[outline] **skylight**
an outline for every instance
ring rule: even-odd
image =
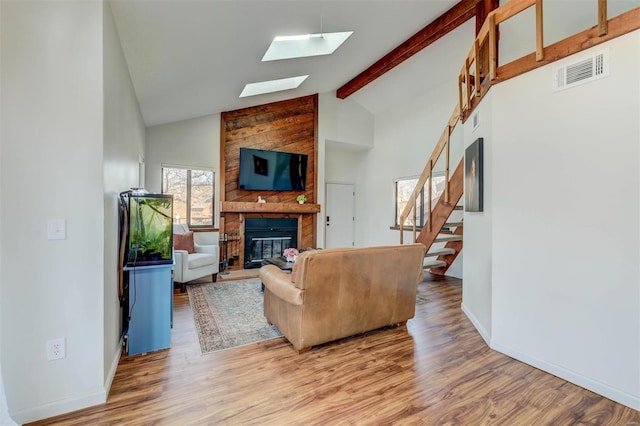
[[[239,98],[246,97],[269,93],[293,89],[297,88],[309,75],[303,75],[305,76],[300,76],[281,79],[259,82],[246,84]]]
[[[344,32],[313,34],[286,36],[279,36],[275,37],[262,59],[263,62],[277,60],[315,56],[332,54],[354,31]]]

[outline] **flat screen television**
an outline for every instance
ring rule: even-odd
[[[250,190],[295,191],[306,191],[306,179],[308,155],[302,154],[245,148],[240,148],[239,175],[239,189]]]

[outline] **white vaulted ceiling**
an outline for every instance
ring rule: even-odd
[[[271,1],[230,0],[226,1],[210,0],[191,1],[185,0],[153,1],[131,0],[111,0],[110,4],[143,116],[147,127],[315,93],[333,92],[454,5],[456,0],[424,0],[420,1],[388,0],[317,1],[309,0]],[[406,99],[412,92],[448,80],[454,81],[474,36],[474,20],[471,21],[403,64],[354,94],[353,98],[374,113],[385,109],[397,99]],[[273,38],[279,36],[321,32],[355,31],[333,55],[265,62],[261,60]],[[245,84],[308,74],[308,78],[297,89],[264,95],[238,98]]]

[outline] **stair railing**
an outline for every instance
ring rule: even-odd
[[[498,76],[498,32],[499,24],[528,9],[535,6],[535,63],[541,63],[545,62],[545,53],[543,23],[543,0],[511,0],[490,12],[478,33],[476,38],[465,60],[458,78],[459,102],[461,109],[461,117],[464,122],[481,99],[487,92]],[[598,22],[596,36],[601,39],[609,33],[607,10],[607,0],[597,0],[597,18]],[[560,59],[561,55],[551,52],[555,59]],[[565,52],[562,57],[567,55],[573,52]],[[631,25],[629,30],[638,27]],[[519,72],[525,72],[530,69],[523,69]],[[593,40],[588,41],[593,45]]]
[[[469,53],[465,59],[463,67],[458,79],[459,98],[456,106],[413,191],[399,218],[400,236],[400,244],[404,243],[404,223],[413,209],[413,223],[412,228],[413,242],[417,241],[417,210],[416,205],[417,199],[427,181],[431,182],[433,168],[442,153],[446,148],[445,181],[445,202],[449,201],[450,141],[450,137],[461,118],[466,118],[488,90],[491,83],[491,79],[495,78],[497,66],[497,32],[498,24],[536,4],[536,60],[543,60],[542,11],[542,0],[512,0],[489,13],[479,32]],[[432,220],[432,184],[428,186],[428,213],[425,225],[430,233]],[[489,69],[489,79],[485,79],[487,64]]]
[[[543,0],[510,0],[509,2],[489,13],[478,34],[465,60],[458,78],[459,100],[463,122],[468,117],[471,111],[490,88],[492,79],[495,79],[498,65],[498,40],[497,33],[499,24],[529,8],[535,5],[536,21],[535,31],[536,35],[536,44],[535,55],[536,61],[542,61],[544,57],[543,30]],[[597,0],[602,2],[607,0]]]
[[[417,241],[417,214],[416,203],[422,189],[428,181],[428,214],[426,220],[426,225],[431,231],[432,199],[432,190],[431,177],[433,173],[433,168],[439,159],[442,152],[446,150],[445,179],[445,186],[444,190],[445,198],[445,202],[449,202],[449,184],[450,162],[450,149],[451,135],[460,120],[460,109],[457,104],[443,132],[417,182],[399,218],[400,244],[404,244],[404,223],[413,209],[413,223],[412,227],[413,237],[413,242]]]
[[[445,202],[449,202],[450,137],[455,127],[460,120],[465,121],[492,85],[492,81],[498,77],[498,25],[534,5],[536,18],[535,29],[536,36],[535,61],[541,64],[544,60],[543,11],[543,0],[511,0],[505,4],[495,9],[488,14],[465,60],[461,71],[458,77],[458,104],[454,110],[443,133],[435,147],[412,193],[399,218],[400,241],[402,245],[404,237],[404,223],[413,209],[413,241],[417,241],[417,215],[416,202],[425,184],[429,180],[428,199],[429,210],[426,224],[430,233],[432,224],[431,179],[433,168],[445,148],[446,150],[446,165]],[[598,15],[597,36],[605,39],[609,31],[607,12],[607,0],[598,0]],[[617,31],[622,33],[636,29],[638,25],[625,25],[623,29]],[[635,9],[626,13],[630,16],[636,16],[639,12]]]

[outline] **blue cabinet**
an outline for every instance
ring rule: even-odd
[[[168,264],[150,266],[128,267],[124,269],[128,274],[128,312],[127,353],[133,355],[164,349],[170,347],[170,335],[172,316],[172,271],[173,265]]]

